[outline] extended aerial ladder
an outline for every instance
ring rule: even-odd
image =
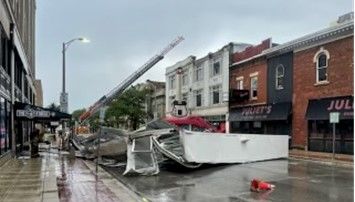
[[[101,107],[105,106],[111,102],[112,100],[117,98],[134,82],[147,71],[164,58],[164,54],[165,55],[182,41],[185,39],[181,36],[179,36],[174,40],[158,54],[153,57],[149,60],[142,66],[136,71],[133,73],[107,94],[102,97],[96,102],[91,106],[89,107],[87,111],[80,116],[80,121],[82,122],[86,120],[92,116],[97,112],[98,112]]]

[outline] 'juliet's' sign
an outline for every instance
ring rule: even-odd
[[[272,105],[264,105],[260,106],[256,106],[243,108],[242,113],[243,116],[258,115],[263,115],[270,114],[272,110]]]
[[[231,110],[229,118],[230,121],[253,121],[274,120],[285,120],[287,119],[290,112],[291,107],[291,103],[287,102],[283,103],[271,104],[263,105],[259,105],[251,106],[236,108],[232,110]]]

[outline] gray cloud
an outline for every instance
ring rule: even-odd
[[[59,102],[59,94],[61,90],[61,43],[74,37],[81,36],[88,36],[93,43],[87,44],[73,43],[67,53],[67,85],[69,93],[69,109],[73,110],[83,107],[87,107],[114,87],[178,35],[182,35],[187,39],[167,55],[165,59],[159,63],[144,75],[139,81],[149,79],[164,80],[165,68],[190,55],[203,56],[208,53],[216,50],[231,41],[237,42],[256,43],[271,36],[274,42],[282,43],[303,35],[326,27],[340,15],[352,11],[353,7],[351,0],[336,1],[332,0],[325,0],[309,1],[305,0],[291,1],[278,0],[270,1],[260,1],[254,0],[246,1],[224,0],[217,1],[207,0],[201,1],[173,0],[132,0],[128,1],[118,0],[49,0],[37,0],[37,77],[42,79],[44,91],[44,103]]]

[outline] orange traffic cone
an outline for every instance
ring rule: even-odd
[[[258,192],[263,191],[270,190],[276,187],[274,186],[276,185],[273,185],[263,181],[257,179],[253,179],[251,182],[250,189],[251,191]]]

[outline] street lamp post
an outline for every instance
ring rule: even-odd
[[[65,53],[69,46],[75,41],[80,41],[84,43],[86,43],[90,42],[87,38],[79,37],[80,38],[75,38],[66,42],[64,42],[62,47],[63,67],[62,84],[62,92],[60,96],[60,106],[61,112],[69,113],[68,112],[68,93],[66,93],[65,88],[65,74],[66,76],[65,67],[66,62],[65,59]]]

